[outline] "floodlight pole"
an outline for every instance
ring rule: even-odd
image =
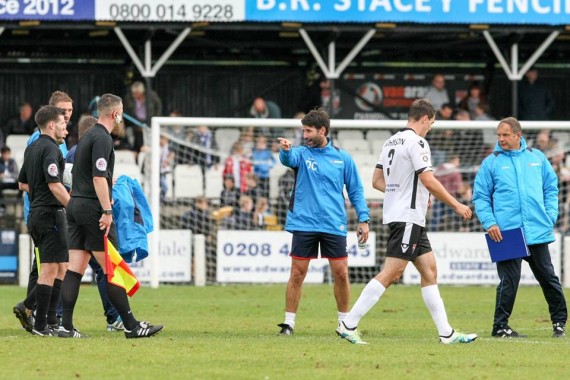
[[[512,82],[512,111],[513,115],[518,116],[518,82],[523,78],[526,73],[536,62],[544,52],[560,34],[559,30],[551,32],[549,36],[542,43],[521,68],[519,70],[519,58],[518,43],[514,43],[511,47],[511,63],[510,67],[493,38],[488,30],[483,30],[483,35],[507,76]]]

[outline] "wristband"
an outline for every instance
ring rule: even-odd
[[[107,209],[109,210],[105,210],[104,209],[103,214],[108,215],[113,215],[113,210],[111,209]]]

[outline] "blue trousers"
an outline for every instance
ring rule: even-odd
[[[529,245],[530,256],[524,258],[528,263],[542,290],[548,305],[552,323],[559,322],[566,323],[567,317],[567,308],[564,294],[559,279],[556,275],[551,260],[548,244],[539,244],[535,245]],[[497,262],[497,269],[500,280],[496,294],[496,302],[493,327],[496,328],[508,324],[508,320],[512,313],[519,284],[521,275],[521,264],[522,260],[521,258]]]

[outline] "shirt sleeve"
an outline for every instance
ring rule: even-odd
[[[19,171],[18,178],[18,182],[26,184],[28,183],[26,170],[24,165],[22,168],[23,169]]]
[[[45,178],[47,183],[51,183],[62,182],[62,169],[60,165],[61,159],[61,152],[57,149],[44,149],[42,156],[42,166]]]
[[[110,171],[109,162],[111,154],[113,148],[112,139],[108,136],[104,136],[110,138],[105,138],[95,137],[93,141],[92,150],[92,177],[107,177]]]
[[[293,147],[287,151],[280,148],[279,156],[281,163],[285,166],[292,168],[296,168],[299,166],[300,156],[301,158],[300,150],[304,148],[298,147]]]
[[[425,139],[419,138],[416,143],[412,144],[409,148],[409,152],[415,172],[419,174],[425,171],[433,171],[431,160],[431,153],[429,145]]]

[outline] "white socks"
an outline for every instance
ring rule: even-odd
[[[446,337],[452,334],[453,330],[448,321],[444,304],[439,292],[438,286],[437,284],[424,287],[421,288],[423,299],[431,315],[440,336]]]
[[[380,282],[373,278],[364,288],[360,296],[344,320],[344,324],[347,328],[352,329],[356,328],[360,320],[378,301],[385,291],[386,289]]]
[[[339,323],[345,320],[345,319],[349,313],[347,312],[342,312],[338,311],[337,313],[338,323]]]
[[[290,326],[292,328],[294,328],[295,324],[295,320],[296,314],[297,313],[285,312],[285,319],[284,324],[286,324]]]

